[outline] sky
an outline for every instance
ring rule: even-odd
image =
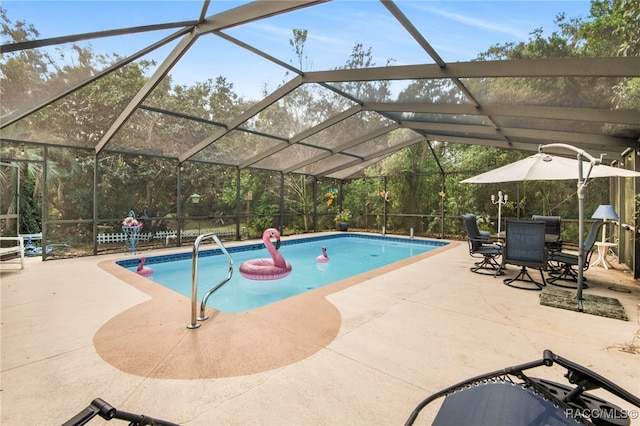
[[[230,35],[296,67],[300,65],[290,43],[293,28],[309,30],[301,67],[306,71],[316,71],[344,66],[356,43],[361,43],[365,50],[371,48],[375,66],[432,63],[431,59],[393,18],[386,8],[377,0],[337,0],[332,2],[252,23],[225,31]],[[560,1],[463,1],[399,0],[395,3],[446,62],[470,61],[494,44],[526,41],[534,29],[543,28],[545,36],[558,29],[553,25],[557,15],[562,12],[569,18],[588,18],[590,2],[585,0]],[[1,5],[10,21],[24,21],[35,26],[42,38],[47,38],[119,28],[198,19],[204,2],[197,0],[112,0],[108,1],[4,0]],[[171,72],[174,83],[187,85],[223,75],[240,95],[249,98],[260,98],[263,90],[270,91],[291,77],[283,69],[218,37],[209,36],[200,38]],[[94,52],[128,55],[168,35],[172,30],[132,36],[115,37],[78,43],[82,45],[90,44]],[[210,16],[245,3],[238,1],[212,0],[206,15]],[[161,62],[172,46],[153,53],[150,57]]]

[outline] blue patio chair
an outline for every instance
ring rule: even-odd
[[[528,290],[541,290],[546,284],[543,272],[547,267],[547,250],[545,246],[545,223],[541,221],[515,220],[508,220],[506,223],[506,235],[503,259],[503,264],[513,264],[521,267],[519,273],[513,278],[508,278],[502,281],[505,284],[512,287]],[[539,270],[542,280],[541,282],[535,281],[528,272],[527,268],[534,268]],[[518,283],[523,281],[523,285]]]
[[[561,224],[561,216],[555,216],[533,215],[531,220],[537,221],[541,221],[545,222],[545,236],[546,246],[550,254],[556,252],[560,252],[562,249]]]
[[[467,233],[467,239],[469,246],[469,252],[472,257],[482,259],[474,263],[474,267],[469,268],[473,272],[488,275],[502,275],[502,265],[496,260],[502,253],[502,249],[500,245],[490,243],[488,234],[481,234],[478,228],[476,216],[472,214],[462,214],[464,220]],[[485,271],[493,271],[491,272],[483,272]]]
[[[577,283],[578,273],[577,268],[579,264],[579,259],[577,254],[564,252],[559,252],[550,255],[549,262],[553,265],[550,273],[550,277],[547,281],[551,284],[561,287],[570,288],[577,288],[574,285],[557,283],[558,280],[567,281]],[[583,271],[588,269],[596,240],[604,222],[600,220],[593,223],[583,245],[585,256],[585,261]],[[588,288],[587,284],[583,283],[583,288]],[[582,280],[586,281],[585,276]]]

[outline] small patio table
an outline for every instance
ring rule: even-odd
[[[606,258],[609,250],[617,245],[616,243],[608,242],[596,242],[595,244],[598,249],[598,259],[590,266],[596,266],[600,264],[606,269],[608,270],[609,268],[614,269],[612,265],[608,262]]]

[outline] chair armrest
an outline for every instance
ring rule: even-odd
[[[15,253],[19,254],[19,258],[21,267],[21,269],[24,269],[24,240],[20,237],[0,237],[0,242],[5,241],[15,241],[16,243],[9,247],[0,247],[0,255],[14,254]]]
[[[24,247],[24,241],[22,237],[8,237],[4,236],[6,237],[0,237],[0,241],[16,241],[16,246]]]
[[[468,241],[471,243],[479,243],[484,246],[490,246],[500,248],[502,247],[502,243],[500,242],[491,241],[491,237],[486,239],[481,237],[479,238],[472,238],[468,237]]]

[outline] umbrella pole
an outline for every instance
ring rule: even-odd
[[[578,161],[579,175],[577,189],[579,208],[579,241],[578,264],[577,291],[578,311],[583,313],[583,274],[585,261],[584,242],[584,207],[585,187],[583,173],[582,155],[578,153]]]
[[[578,310],[583,313],[583,276],[585,261],[584,238],[584,202],[586,182],[590,175],[594,165],[601,164],[603,158],[596,159],[584,151],[576,147],[566,144],[559,143],[555,144],[540,145],[537,151],[542,152],[546,148],[559,148],[572,150],[577,153],[578,165],[578,182],[577,189],[579,205],[579,236],[578,267],[577,290]],[[582,161],[583,157],[588,158],[590,165],[586,180],[583,174],[583,165]]]

